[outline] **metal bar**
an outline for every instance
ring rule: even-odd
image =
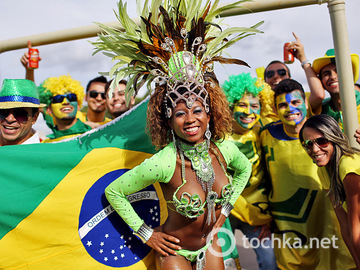
[[[86,26],[51,32],[39,34],[7,40],[0,41],[0,53],[13,50],[27,48],[27,43],[30,39],[32,46],[38,46],[86,38],[96,37],[102,31],[97,25],[93,24],[93,25]],[[321,4],[329,1],[327,0],[256,0],[244,3],[242,8],[238,8],[221,13],[220,16],[225,17],[240,15],[265,11],[309,5],[314,4]],[[120,25],[118,21],[115,21],[104,24],[121,29]]]
[[[69,41],[80,39],[95,37],[99,33],[101,33],[101,29],[95,24],[86,26],[73,28],[57,31],[39,34],[33,35],[17,38],[6,40],[0,41],[0,53],[13,50],[27,48],[27,42],[31,41],[32,46],[37,46],[50,44]],[[105,23],[106,25],[121,29],[119,21],[115,21],[113,22]]]
[[[355,131],[359,126],[356,101],[355,95],[353,71],[352,69],[350,48],[349,46],[347,26],[345,12],[345,0],[329,0],[328,7],[330,15],[333,37],[336,61],[336,65],[338,74],[340,93],[341,109],[342,107],[344,132],[348,136],[351,147],[359,147],[354,137]]]
[[[220,16],[222,17],[226,17],[246,14],[253,13],[268,11],[281,9],[297,7],[316,4],[320,5],[329,1],[327,0],[254,0],[256,1],[247,2],[243,3],[241,8],[236,8],[226,11],[222,12]]]

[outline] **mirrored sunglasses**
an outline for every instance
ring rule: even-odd
[[[29,113],[24,109],[20,108],[17,108],[13,109],[0,109],[0,120],[2,121],[8,117],[10,113],[11,113],[18,123],[25,123],[27,122],[29,118]]]
[[[287,73],[285,69],[279,69],[275,71],[274,70],[270,70],[265,72],[265,77],[269,79],[273,77],[275,74],[276,71],[278,75],[282,77],[284,77]]]
[[[302,146],[307,150],[313,149],[312,148],[315,143],[318,147],[323,148],[327,147],[329,144],[329,140],[327,138],[323,137],[320,137],[313,140],[306,140],[302,142]]]
[[[89,92],[89,96],[92,98],[97,98],[100,93],[102,99],[105,99],[105,93],[103,92],[99,92],[95,90],[90,90]]]
[[[53,97],[52,96],[52,101],[50,102],[55,103],[62,103],[65,98],[70,102],[77,101],[77,96],[75,94],[71,93],[70,94],[62,95],[57,95]]]

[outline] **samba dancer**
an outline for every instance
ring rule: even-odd
[[[239,5],[233,4],[222,7],[208,6],[200,10],[200,4],[195,1],[166,1],[163,6],[144,7],[141,28],[133,30],[138,26],[127,17],[126,10],[120,0],[119,6],[120,18],[125,29],[125,33],[114,32],[111,28],[101,25],[111,36],[103,35],[100,41],[94,43],[100,50],[124,53],[120,65],[131,64],[116,71],[115,86],[118,79],[129,76],[129,83],[125,90],[129,97],[138,89],[129,87],[142,85],[144,81],[155,82],[155,90],[150,99],[148,109],[148,126],[152,139],[152,143],[162,149],[152,157],[115,180],[105,190],[106,197],[117,212],[124,220],[145,243],[155,250],[157,267],[163,269],[224,269],[223,258],[206,251],[210,247],[221,255],[221,248],[217,242],[217,234],[211,232],[223,225],[235,202],[247,183],[251,172],[251,164],[233,143],[224,141],[225,135],[231,131],[231,114],[225,97],[212,70],[213,62],[247,64],[241,60],[224,58],[217,55],[224,49],[243,37],[246,32],[259,32],[254,28],[228,29],[220,32],[211,20],[222,10]],[[153,229],[147,226],[134,211],[126,196],[155,182],[160,182],[164,196],[168,203],[168,218],[162,226]],[[160,15],[155,18],[145,16],[148,10],[154,11],[160,9]],[[232,178],[227,172],[227,168],[233,169],[235,173]],[[191,10],[192,17],[187,17],[187,10]],[[236,33],[235,37],[229,38],[231,33]],[[112,42],[115,37],[117,41],[116,45]]]

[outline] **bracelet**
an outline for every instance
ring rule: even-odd
[[[226,203],[228,204],[223,205],[221,210],[221,214],[222,214],[226,217],[228,217],[231,211],[234,207],[230,203]]]
[[[306,60],[301,63],[301,67],[305,68],[304,67],[305,64],[310,64],[311,67],[311,62],[308,60]]]
[[[153,233],[153,229],[152,229],[144,223],[143,223],[137,231],[133,231],[133,234],[137,236],[141,239],[143,243],[145,243],[149,240]]]

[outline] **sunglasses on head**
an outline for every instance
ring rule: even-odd
[[[89,92],[89,96],[92,98],[97,98],[100,93],[102,99],[105,99],[105,93],[103,92],[99,92],[95,90],[90,90]]]
[[[318,147],[323,148],[327,147],[329,144],[329,140],[327,138],[323,137],[320,137],[313,140],[306,140],[302,142],[302,146],[307,150],[313,149],[312,148],[315,143]]]
[[[276,71],[278,75],[282,77],[284,77],[287,73],[285,69],[277,69],[279,70],[274,71],[276,70],[270,70],[265,72],[265,77],[269,79],[273,77],[275,74]]]
[[[77,101],[77,96],[75,94],[71,93],[70,94],[62,95],[57,95],[53,97],[52,96],[52,101],[50,102],[55,103],[62,103],[65,98],[70,102]]]
[[[29,113],[24,109],[20,108],[17,108],[13,109],[0,109],[0,119],[1,121],[7,118],[9,116],[10,112],[16,120],[17,122],[21,123],[25,123],[27,122],[29,118]]]

